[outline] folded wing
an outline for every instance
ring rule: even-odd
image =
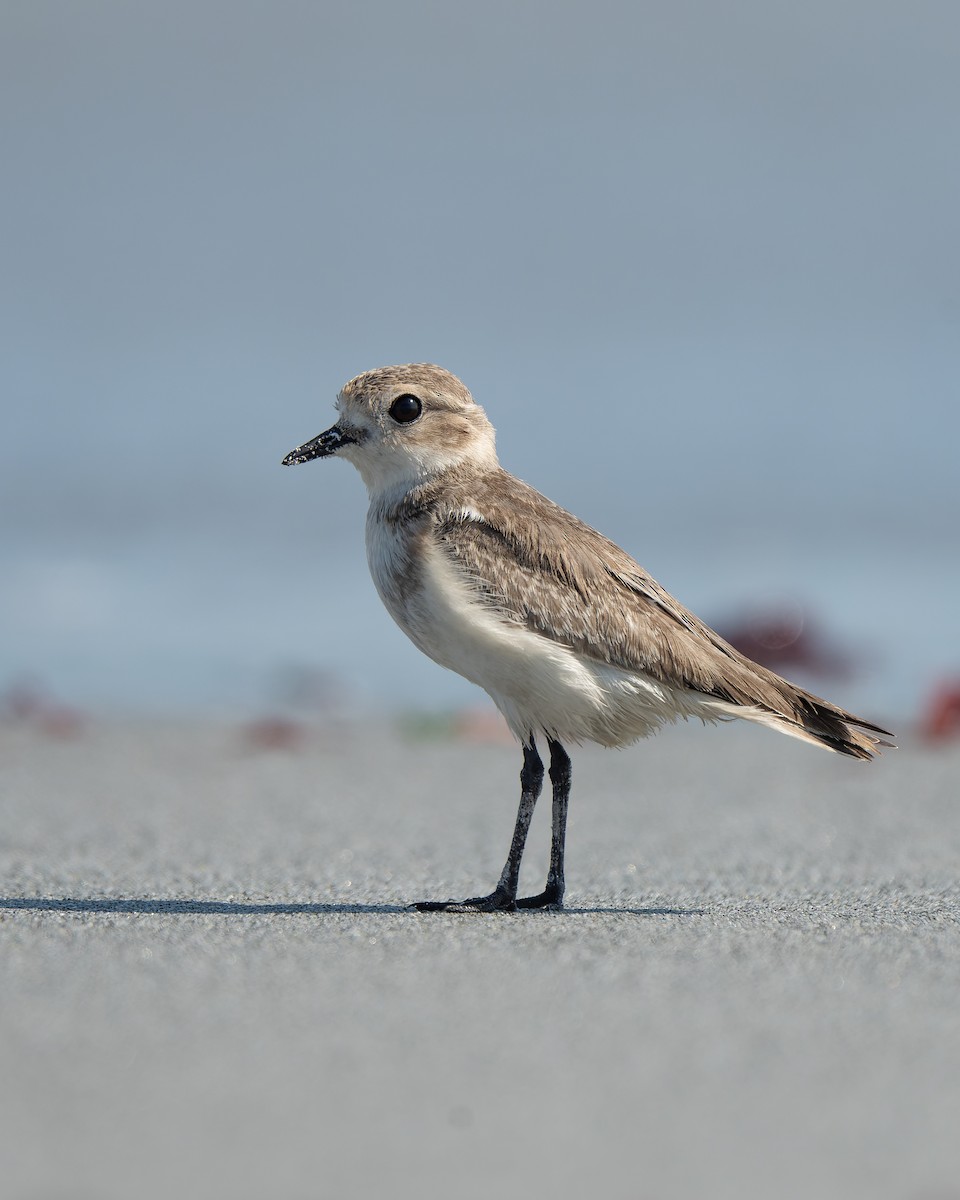
[[[878,745],[891,745],[875,735],[887,732],[799,688],[745,657],[673,598],[624,551],[578,519],[504,472],[478,479],[469,504],[464,505],[462,490],[456,506],[445,507],[439,497],[434,509],[433,537],[480,597],[506,619],[573,648],[578,654],[628,671],[641,672],[668,685],[692,690],[744,711],[738,715],[759,720],[856,758],[872,758]]]

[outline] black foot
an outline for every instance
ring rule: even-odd
[[[546,908],[557,911],[562,910],[563,906],[563,891],[554,884],[548,884],[544,891],[536,896],[520,898],[516,903],[518,909],[527,909]]]
[[[433,901],[417,902],[410,906],[411,910],[422,912],[480,913],[501,912],[516,912],[518,904],[517,900],[498,888],[488,896],[470,898],[465,900],[441,902]]]

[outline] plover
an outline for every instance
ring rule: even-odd
[[[395,622],[428,657],[479,685],[489,694],[523,747],[519,809],[508,857],[497,885],[488,896],[413,905],[421,911],[486,912],[563,906],[566,819],[571,785],[571,762],[564,745],[590,740],[607,747],[624,746],[679,718],[697,717],[708,723],[741,717],[856,759],[871,759],[889,732],[797,687],[742,655],[679,603],[618,546],[499,466],[494,428],[461,380],[434,364],[412,364],[371,370],[349,381],[338,395],[336,424],[283,458],[284,466],[336,455],[356,466],[370,494],[365,536],[368,562],[378,593]],[[550,863],[545,890],[536,896],[517,899],[520,861],[545,772],[536,739],[546,740],[553,800]]]

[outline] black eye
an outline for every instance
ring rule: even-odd
[[[421,414],[422,410],[421,401],[415,396],[411,394],[404,394],[397,398],[390,407],[389,414],[395,422],[402,424],[414,422]]]

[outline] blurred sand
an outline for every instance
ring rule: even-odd
[[[960,1196],[960,753],[900,749],[865,767],[750,728],[680,728],[625,752],[578,752],[569,839],[569,913],[491,917],[418,915],[399,910],[410,899],[468,894],[492,885],[503,861],[515,811],[519,751],[503,746],[403,743],[387,730],[317,734],[298,750],[253,751],[232,727],[93,726],[75,740],[53,741],[25,728],[0,728],[0,1132],[4,1199],[407,1197],[793,1197],[943,1200]],[[546,864],[546,803],[529,847],[524,884],[538,890]]]

